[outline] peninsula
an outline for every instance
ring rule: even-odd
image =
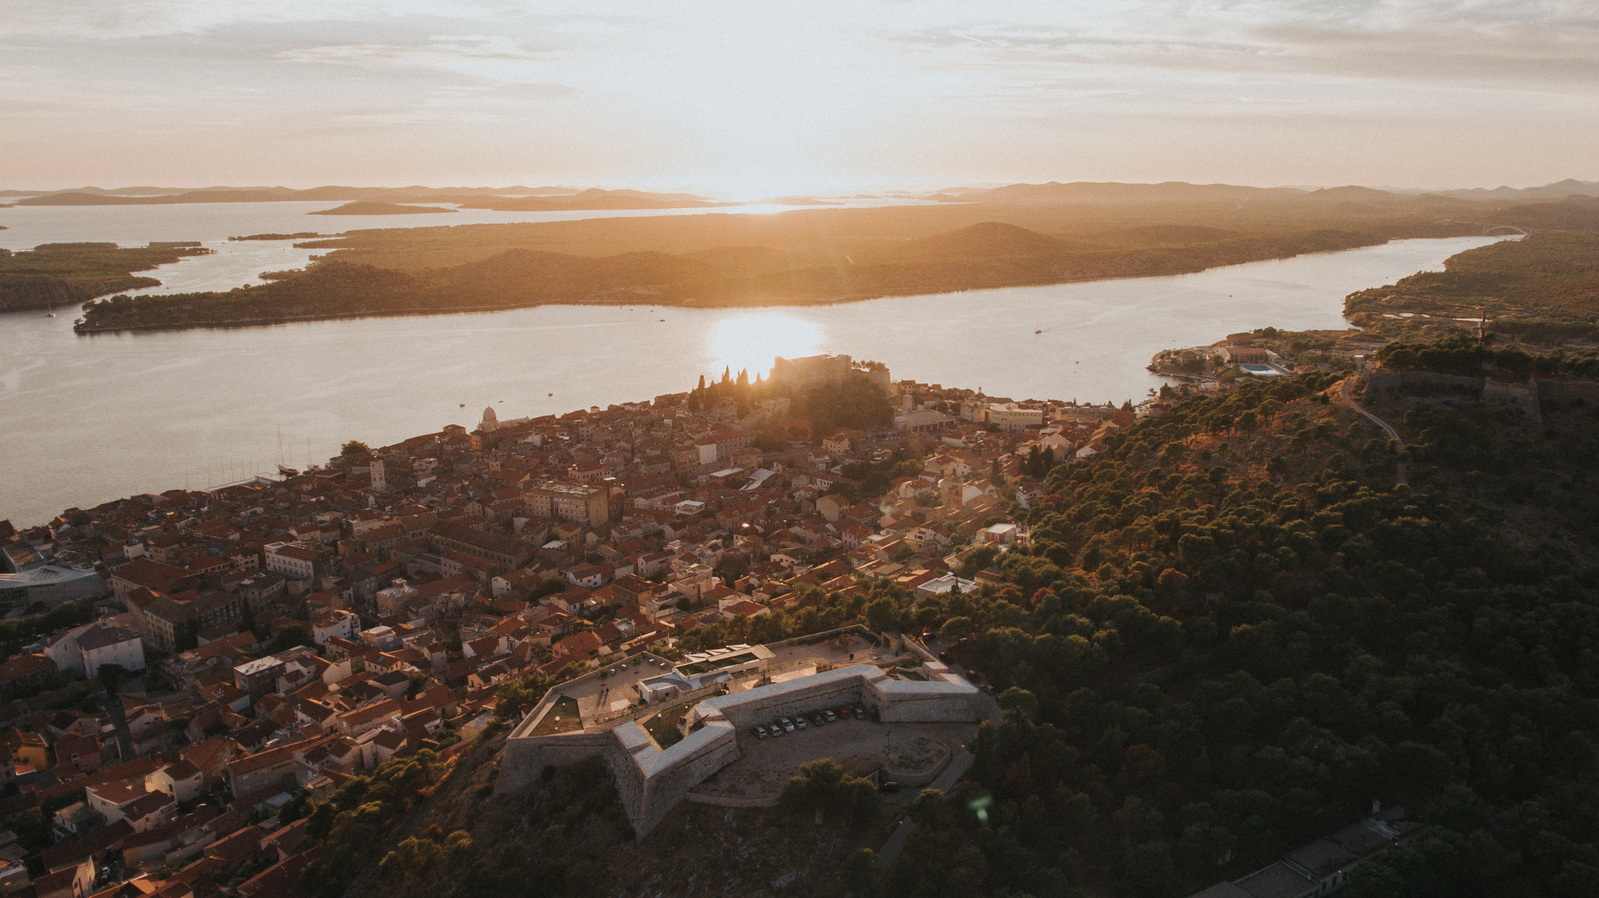
[[[109,242],[44,243],[31,250],[15,251],[0,249],[0,311],[51,308],[57,307],[67,311],[95,298],[123,291],[160,285],[159,279],[133,274],[176,262],[182,258],[214,252],[197,242],[152,242],[144,247],[122,247]]]

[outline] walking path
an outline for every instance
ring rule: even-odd
[[[901,816],[879,854],[877,864],[880,869],[887,870],[902,851],[908,838],[917,825],[906,816]],[[943,772],[925,788],[934,789],[947,794],[971,767],[975,759],[971,752],[963,747],[958,749],[955,756]]]
[[[1381,428],[1389,438],[1397,443],[1396,450],[1404,445],[1396,430],[1385,421],[1366,410],[1354,399],[1351,390],[1355,377],[1349,377],[1341,381],[1335,399],[1339,403],[1353,410]],[[1407,473],[1405,465],[1401,462],[1398,466],[1396,474],[1396,484],[1407,484]]]

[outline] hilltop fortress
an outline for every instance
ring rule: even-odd
[[[615,777],[619,798],[639,840],[643,839],[690,790],[741,757],[738,732],[781,717],[859,703],[871,708],[882,723],[969,722],[980,719],[977,688],[941,663],[929,660],[921,669],[922,680],[898,679],[874,664],[855,664],[728,694],[709,694],[689,711],[685,719],[687,735],[663,750],[636,719],[584,727],[582,731],[534,736],[570,684],[555,687],[507,738],[495,792],[500,795],[529,785],[544,769],[601,756]]]

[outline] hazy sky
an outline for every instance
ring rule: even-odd
[[[0,187],[271,184],[451,185],[566,184],[700,189],[731,198],[870,186],[1088,180],[1431,186],[1530,186],[1569,177],[1599,180],[1599,8],[1593,0],[1365,0],[1018,2],[807,2],[573,2],[260,0],[5,0],[0,10]]]

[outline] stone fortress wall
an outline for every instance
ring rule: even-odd
[[[1542,407],[1547,404],[1569,405],[1599,401],[1599,383],[1591,380],[1559,378],[1531,378],[1522,382],[1504,382],[1481,376],[1449,375],[1423,371],[1396,371],[1380,370],[1369,373],[1365,399],[1375,399],[1405,394],[1453,393],[1476,396],[1483,404],[1507,409],[1523,416],[1535,425],[1542,426]]]
[[[857,702],[873,707],[884,722],[970,722],[981,718],[978,689],[933,660],[924,666],[928,681],[896,680],[874,665],[856,664],[784,682],[702,700],[686,717],[693,730],[684,739],[666,749],[660,749],[637,722],[631,720],[602,729],[543,736],[530,735],[553,702],[544,702],[508,736],[495,789],[499,795],[530,784],[544,769],[601,756],[615,777],[618,793],[638,840],[642,840],[692,788],[740,757],[736,731],[779,718]]]

